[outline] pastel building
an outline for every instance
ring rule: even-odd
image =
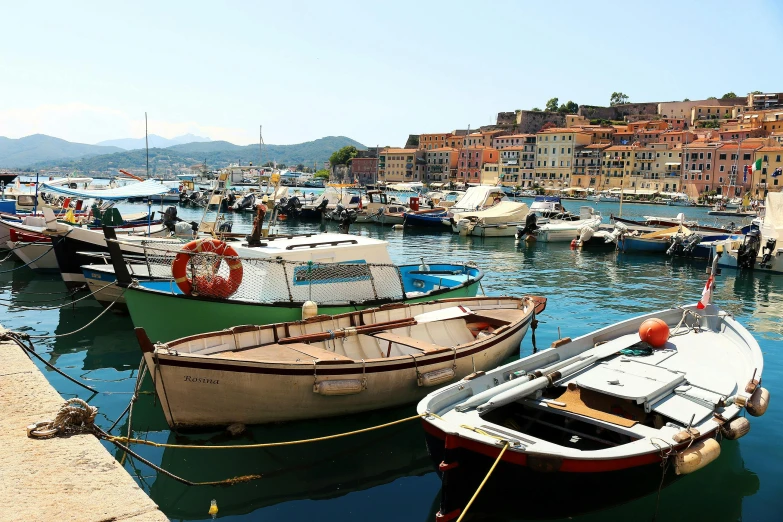
[[[549,190],[558,190],[570,187],[576,148],[580,146],[589,145],[591,141],[591,134],[584,132],[578,128],[555,128],[547,129],[536,134],[536,152],[535,181],[543,188]]]
[[[383,150],[379,153],[378,164],[378,177],[379,181],[390,182],[401,182],[424,181],[426,174],[426,168],[425,151],[418,149],[405,149],[389,148]]]
[[[428,134],[421,134],[419,137],[419,144],[418,148],[426,150],[430,150],[447,146],[447,138],[452,137],[451,133],[430,133]]]
[[[682,148],[678,145],[674,145],[660,142],[658,143],[651,143],[647,147],[652,150],[654,159],[651,165],[651,173],[654,179],[662,180],[661,188],[661,192],[681,192],[682,160]]]
[[[378,162],[378,157],[355,157],[350,160],[350,171],[352,180],[358,180],[359,184],[364,185],[371,184],[376,181]]]
[[[633,169],[635,145],[612,145],[604,150],[602,166],[602,176],[605,181],[603,189],[621,188],[630,188],[631,180]]]
[[[472,147],[465,146],[459,153],[456,181],[462,183],[482,183],[481,176],[484,163],[498,163],[498,153],[497,149],[482,146]]]
[[[601,168],[602,152],[612,145],[608,143],[593,143],[586,145],[580,145],[576,147],[574,156],[573,171],[571,182],[571,187],[592,188],[598,190],[602,189]]]
[[[530,145],[519,145],[507,147],[499,151],[500,181],[504,186],[530,188],[533,186],[534,176],[535,150],[529,150]]]
[[[432,149],[426,151],[426,182],[447,182],[452,179],[456,178],[459,153],[458,149],[447,147]]]
[[[682,184],[686,193],[690,194],[707,192],[715,189],[718,184],[716,173],[716,162],[719,156],[718,151],[723,144],[719,141],[712,141],[700,139],[683,146]]]
[[[751,192],[757,197],[763,197],[767,191],[779,191],[783,190],[783,175],[777,173],[783,172],[783,145],[776,144],[762,147],[755,151],[755,159],[762,159],[762,170],[755,173],[753,175]]]
[[[524,147],[531,152],[535,152],[536,134],[512,134],[510,135],[495,136],[492,140],[491,146],[499,150],[511,147]]]
[[[717,152],[712,186],[710,190],[714,190],[720,194],[732,197],[743,195],[746,191],[751,191],[754,184],[752,173],[745,175],[745,166],[754,164],[756,151],[762,148],[765,140],[759,139],[750,139],[737,142],[729,141],[723,142]]]

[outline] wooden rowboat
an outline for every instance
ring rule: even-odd
[[[643,495],[676,477],[699,470],[720,456],[720,440],[741,438],[751,427],[743,412],[757,417],[766,411],[770,393],[760,386],[764,360],[757,341],[731,315],[708,302],[714,280],[711,276],[700,305],[673,308],[626,320],[572,340],[563,339],[554,346],[471,379],[451,384],[426,396],[417,406],[422,418],[430,454],[442,473],[443,485],[439,520],[452,520],[459,515],[496,458],[499,462],[483,492],[496,498],[533,487],[538,491],[579,492],[582,497],[605,497],[604,491],[632,483]],[[659,350],[640,345],[640,326],[649,319],[666,322]]]
[[[308,320],[260,326],[241,326],[153,345],[142,328],[136,328],[137,336],[168,423],[172,427],[226,425],[234,423],[255,424],[349,414],[415,402],[436,386],[494,367],[506,358],[516,353],[534,315],[545,309],[546,299],[541,297],[507,298],[480,297],[442,300],[419,304],[396,304],[333,316],[318,316]]]

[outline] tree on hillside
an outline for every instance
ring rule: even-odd
[[[323,170],[318,170],[314,175],[314,177],[318,178],[322,178],[326,180],[330,179],[330,172],[325,169],[321,169]]]
[[[556,112],[558,109],[558,101],[559,101],[557,97],[554,97],[547,101],[546,105],[545,106],[545,110],[551,112]]]
[[[762,91],[761,91],[755,90],[757,91],[753,91],[749,94],[762,94]]]
[[[715,100],[718,98],[714,96],[711,96],[706,99],[708,100]]]
[[[730,91],[722,96],[721,99],[737,98],[737,96],[734,92]]]
[[[564,114],[576,114],[578,111],[578,104],[570,100],[567,103],[563,104],[558,108],[558,112]]]
[[[629,103],[629,96],[621,92],[613,92],[610,97],[610,106],[614,106]]]
[[[296,168],[297,171],[302,172],[306,169],[305,168],[304,164],[301,164],[301,163],[297,165]]]
[[[332,154],[329,159],[330,163],[333,168],[338,165],[344,165],[348,163],[348,161],[357,155],[358,151],[355,146],[345,146],[340,149]]]
[[[537,107],[535,107],[530,110],[533,112],[541,112],[541,109]]]
[[[682,101],[685,102],[687,102],[692,101],[688,98],[686,98]]]

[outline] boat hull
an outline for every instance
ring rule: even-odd
[[[625,252],[658,253],[665,253],[671,244],[669,241],[658,239],[648,239],[629,237],[624,237],[617,242],[618,250]]]
[[[452,231],[461,235],[467,235],[481,237],[511,237],[515,236],[517,230],[517,226],[523,225],[523,223],[512,223],[496,225],[487,225],[477,224],[471,228],[470,225],[466,227],[459,223],[452,225]]]
[[[243,324],[267,324],[300,320],[302,316],[302,303],[284,303],[266,304],[214,299],[176,294],[174,281],[157,283],[162,286],[170,285],[169,291],[155,291],[130,287],[125,291],[124,299],[134,325],[145,328],[150,338],[155,341],[184,337],[210,331],[215,331]],[[477,296],[480,280],[474,280],[460,287],[441,290],[434,294],[411,298],[401,301],[407,303],[424,302],[439,299]],[[378,303],[358,304],[319,305],[318,314],[334,315],[378,306]],[[111,301],[104,300],[104,305]],[[106,285],[107,281],[98,284]]]
[[[518,353],[520,344],[530,325],[532,310],[525,318],[501,333],[453,350],[412,357],[395,357],[346,362],[315,359],[312,365],[299,363],[259,362],[250,360],[214,359],[184,354],[172,354],[151,350],[144,350],[145,362],[150,370],[155,369],[157,394],[170,427],[221,426],[235,423],[256,424],[338,416],[397,406],[417,401],[429,393],[433,387],[419,384],[419,375],[440,370],[454,369],[453,382],[475,371],[484,371],[495,367],[511,355]],[[314,383],[336,380],[362,380],[362,391],[340,395],[325,395],[314,390]]]
[[[444,218],[447,218],[447,214],[443,211],[442,213],[432,214],[425,214],[407,213],[405,216],[405,225],[410,227],[432,229],[444,232],[445,228],[443,221]]]
[[[28,265],[29,268],[36,270],[50,272],[58,272],[58,263],[51,242],[43,243],[26,243],[19,241],[8,241],[7,245],[14,253],[19,260]]]

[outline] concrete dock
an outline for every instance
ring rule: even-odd
[[[0,511],[0,521],[56,520],[61,521],[127,521],[131,522],[168,521],[166,517],[94,435],[85,434],[47,439],[29,439],[25,430],[29,424],[53,418],[65,401],[56,391],[24,351],[12,341],[1,341],[0,346],[0,410],[2,417],[0,424],[0,497],[4,506]]]

